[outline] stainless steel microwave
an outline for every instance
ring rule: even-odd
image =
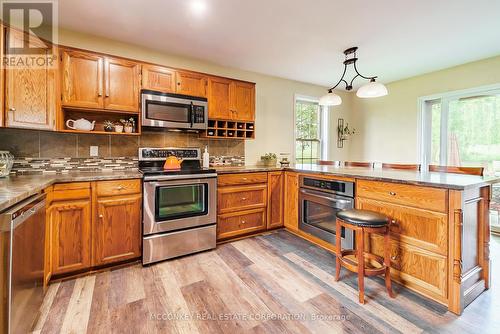
[[[208,104],[206,98],[196,97],[174,94],[163,93],[147,90],[143,90],[141,94],[142,126],[149,127],[154,127],[178,129],[203,130],[207,128],[208,120]]]

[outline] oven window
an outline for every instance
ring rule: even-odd
[[[190,105],[170,102],[161,102],[157,101],[147,100],[146,103],[146,119],[170,122],[176,122],[185,123],[190,122]]]
[[[307,200],[303,200],[303,222],[331,233],[336,234],[336,213],[341,210],[315,202]],[[345,236],[345,229],[346,228],[342,227],[341,232],[341,237],[344,238]]]
[[[155,217],[157,221],[162,221],[178,219],[204,215],[208,214],[208,184],[188,184],[186,185],[164,186],[156,188],[156,194]]]

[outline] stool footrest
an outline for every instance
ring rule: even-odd
[[[380,256],[370,253],[363,253],[364,257],[363,262],[366,259],[374,261],[381,266],[376,268],[372,267],[368,267],[363,263],[365,276],[373,276],[380,275],[385,273],[387,267],[384,263],[384,259]],[[342,250],[339,259],[343,267],[353,272],[358,272],[359,266],[359,258],[355,261],[345,256],[353,255],[356,256],[358,251],[351,249],[346,250]]]

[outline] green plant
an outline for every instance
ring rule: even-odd
[[[103,123],[103,126],[105,130],[110,131],[112,130],[114,126],[114,122],[107,120],[106,119]]]
[[[134,127],[135,125],[135,119],[132,117],[130,117],[130,118],[126,120],[127,119],[120,119],[120,122],[126,127]]]
[[[277,160],[277,155],[274,153],[267,153],[263,156],[261,156],[261,160],[266,161],[267,161]]]

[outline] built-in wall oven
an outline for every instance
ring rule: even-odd
[[[143,214],[143,264],[150,263],[179,256],[214,248],[216,244],[216,173],[197,174],[173,175],[145,175],[144,179]]]
[[[178,129],[195,130],[199,131],[207,128],[208,120],[208,104],[206,98],[188,96],[176,94],[169,94],[147,90],[143,90],[141,94],[142,126],[149,127],[154,127]]]
[[[341,210],[350,209],[354,207],[354,183],[350,182],[321,179],[304,175],[300,177],[299,200],[299,229],[334,245],[336,244],[336,213]],[[341,244],[343,248],[353,248],[354,244],[354,234],[352,230],[342,228],[341,233]]]

